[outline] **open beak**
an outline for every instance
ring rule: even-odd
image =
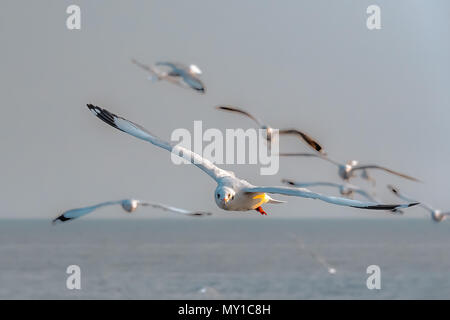
[[[225,205],[227,202],[228,204],[229,198],[225,198],[224,201]]]

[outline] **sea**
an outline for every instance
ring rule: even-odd
[[[54,226],[47,220],[0,220],[0,299],[450,299],[450,222],[435,223],[427,219],[285,219],[272,217],[236,218],[185,218],[131,219],[127,217],[113,220],[85,218]],[[69,266],[77,266],[75,274]],[[80,288],[74,287],[75,280]]]

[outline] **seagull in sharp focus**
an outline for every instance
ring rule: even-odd
[[[141,63],[134,59],[131,60],[134,64],[150,73],[149,79],[153,81],[164,80],[185,88],[190,88],[202,94],[206,93],[206,89],[202,81],[198,77],[202,72],[199,67],[193,64],[186,66],[182,64],[178,63],[166,62],[158,62],[153,66],[146,65]],[[162,70],[167,69],[169,70]]]
[[[259,119],[249,113],[248,112],[233,106],[225,105],[220,105],[216,107],[219,110],[233,112],[238,113],[247,117],[253,120],[257,124],[259,128],[265,131],[265,138],[269,144],[269,147],[273,136],[273,128],[266,124],[265,124]],[[295,136],[299,138],[303,141],[310,147],[316,151],[320,153],[325,154],[325,153],[321,145],[314,139],[307,134],[303,132],[296,129],[279,129],[278,132],[279,135],[291,135]]]
[[[211,215],[211,212],[195,211],[191,211],[179,208],[177,208],[158,203],[154,203],[133,199],[123,199],[125,200],[103,202],[98,204],[86,207],[73,209],[64,212],[52,221],[54,224],[60,222],[64,222],[76,219],[92,212],[102,207],[116,205],[120,205],[125,211],[129,213],[133,212],[140,206],[149,206],[173,213],[180,214],[188,216],[202,216]]]
[[[382,166],[369,164],[370,165],[360,165],[358,161],[354,160],[349,161],[345,164],[335,161],[331,159],[327,156],[313,153],[280,153],[280,156],[310,157],[316,157],[327,161],[337,166],[338,168],[338,174],[340,178],[347,182],[352,178],[355,177],[355,172],[360,171],[361,173],[361,178],[372,182],[373,185],[375,185],[375,179],[369,175],[368,171],[373,169],[385,171],[386,172],[416,182],[420,182],[420,180],[410,176],[390,169]]]
[[[208,160],[186,148],[170,143],[159,138],[148,131],[141,126],[126,119],[118,116],[105,109],[89,104],[87,106],[95,116],[111,126],[119,130],[171,152],[192,163],[216,181],[217,185],[214,194],[214,198],[216,203],[219,208],[230,211],[244,211],[255,210],[264,215],[266,214],[262,207],[263,204],[270,203],[281,203],[282,201],[272,199],[268,194],[276,194],[299,197],[317,199],[333,204],[364,209],[385,210],[391,210],[397,208],[406,208],[417,204],[418,203],[398,204],[381,204],[370,202],[365,202],[337,197],[331,197],[316,193],[304,188],[295,188],[279,186],[275,187],[261,187],[255,186],[246,181],[235,176],[233,172],[224,170],[218,167]]]
[[[442,212],[441,210],[433,208],[433,207],[425,203],[420,202],[419,206],[426,210],[430,212],[432,220],[436,222],[440,222],[444,220],[448,217],[450,216],[450,212]],[[388,189],[398,197],[404,200],[409,201],[411,198],[400,192],[398,188],[391,185],[387,185]]]

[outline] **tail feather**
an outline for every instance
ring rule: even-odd
[[[269,203],[273,204],[277,204],[286,203],[286,201],[277,200],[270,197],[268,198],[270,198],[268,202]]]

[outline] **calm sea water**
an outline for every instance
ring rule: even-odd
[[[245,219],[186,218],[139,220],[127,217],[122,220],[104,220],[82,219],[63,225],[51,226],[48,221],[30,220],[0,220],[0,299],[210,299],[214,298],[235,299],[383,299],[450,298],[450,223],[434,224],[429,220],[389,219],[334,220],[318,219],[277,219],[272,217],[261,219]],[[73,264],[81,267],[81,290],[67,290],[66,285],[66,267]],[[381,290],[368,290],[366,286],[366,267],[373,264],[381,267]],[[338,270],[334,276],[311,255],[310,250],[316,253]]]

